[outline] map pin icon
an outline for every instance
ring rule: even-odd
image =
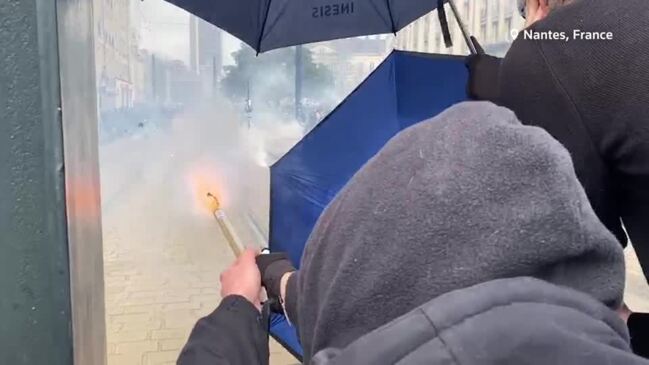
[[[519,30],[517,29],[512,29],[510,32],[511,38],[512,40],[516,40],[518,36],[519,32]]]

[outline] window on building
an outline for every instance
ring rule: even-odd
[[[429,41],[431,34],[432,28],[431,30],[430,23],[431,23],[430,19],[430,15],[426,15],[425,17],[424,15],[424,27],[423,32],[424,30],[423,39],[423,50],[426,51],[430,51],[429,45]]]
[[[504,11],[506,16],[510,14],[508,13],[511,13],[513,9],[514,1],[505,1],[503,5]]]
[[[413,36],[413,47],[416,49],[419,45],[419,29],[418,22],[415,22],[415,23],[412,30]]]
[[[447,54],[467,54],[459,48],[460,44],[465,44],[461,33],[449,9],[449,24],[454,43],[458,46],[449,48],[444,47],[438,16],[435,11],[424,17],[417,20],[410,25],[401,30],[398,35],[399,44],[402,45],[400,49],[407,51],[425,52]],[[469,24],[469,19],[464,14],[461,19],[467,24]],[[466,1],[463,5],[468,4]]]

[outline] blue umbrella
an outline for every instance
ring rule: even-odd
[[[259,52],[285,47],[321,41],[376,34],[395,33],[420,17],[438,8],[443,8],[442,4],[449,2],[456,16],[457,12],[452,1],[448,0],[272,0],[166,0],[169,2],[232,34]],[[440,14],[447,43],[450,43],[443,10]],[[466,36],[466,30],[462,27],[466,42],[472,47]]]
[[[454,104],[468,99],[466,88],[468,74],[463,57],[436,55],[394,51],[357,89],[295,146],[271,167],[270,250],[288,252],[294,264],[298,265],[308,238],[320,214],[338,192],[360,168],[382,148],[388,140],[405,128],[436,115]],[[299,357],[302,353],[295,331],[281,316],[274,316],[271,325],[271,332],[277,340],[295,355]]]

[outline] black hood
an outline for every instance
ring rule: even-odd
[[[322,214],[307,244],[297,279],[299,326],[306,361],[319,350],[330,347],[342,348],[363,335],[429,301],[446,293],[496,279],[529,276],[582,292],[611,307],[617,307],[621,302],[624,285],[623,253],[615,238],[596,217],[575,174],[569,153],[541,128],[523,126],[511,111],[488,103],[475,102],[457,105],[435,118],[413,126],[395,137],[353,177]]]
[[[329,348],[319,352],[310,362],[314,365],[379,365],[386,364],[409,365],[416,364],[439,365],[513,365],[579,364],[596,365],[648,365],[648,361],[633,354],[629,347],[629,338],[625,324],[617,314],[589,296],[567,288],[562,288],[536,279],[524,278],[500,279],[447,293],[400,317],[355,341],[344,349]]]

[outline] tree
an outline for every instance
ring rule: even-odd
[[[232,54],[235,64],[224,68],[225,74],[221,84],[225,95],[234,100],[244,100],[247,96],[250,87],[252,97],[257,100],[262,100],[268,103],[279,103],[288,98],[294,98],[295,80],[295,48],[286,48],[273,51],[257,56],[250,47],[242,45],[241,49]],[[317,100],[327,93],[334,84],[333,74],[325,65],[314,64],[311,51],[303,47],[303,97]]]

